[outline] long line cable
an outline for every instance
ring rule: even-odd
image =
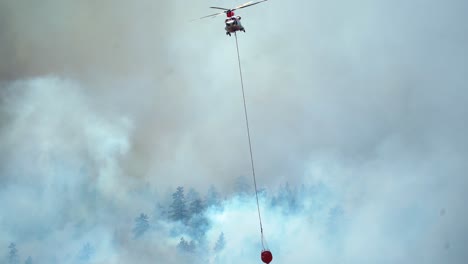
[[[257,189],[255,170],[254,163],[252,148],[250,133],[248,118],[248,114],[247,109],[244,89],[242,72],[241,67],[241,63],[240,59],[238,43],[237,36],[236,32],[234,32],[236,43],[238,61],[240,77],[242,92],[244,109],[246,126],[249,146],[251,165],[252,173],[254,184],[256,200],[257,204],[258,214],[260,226],[261,237],[261,241],[263,249],[265,249],[264,243],[263,228],[262,223],[259,203]]]

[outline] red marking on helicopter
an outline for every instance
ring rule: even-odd
[[[223,12],[218,13],[206,16],[199,18],[201,19],[209,17],[215,17],[224,14],[226,14],[227,18],[225,21],[226,27],[225,25],[226,35],[232,36],[231,35],[231,33],[233,33],[237,31],[241,31],[245,32],[245,28],[241,25],[241,21],[240,23],[241,17],[239,16],[235,16],[234,10],[240,9],[261,3],[266,1],[268,0],[262,0],[255,2],[251,1],[243,4],[231,9],[219,7],[210,7],[210,8],[223,10]]]

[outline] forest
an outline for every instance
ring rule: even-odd
[[[128,236],[133,244],[152,239],[164,240],[165,250],[174,251],[180,259],[188,258],[198,263],[217,263],[222,261],[217,257],[229,248],[229,238],[225,233],[222,226],[214,227],[213,216],[219,216],[225,214],[231,208],[228,204],[235,200],[238,204],[253,205],[255,201],[255,192],[247,177],[239,177],[235,180],[234,191],[228,196],[224,195],[212,185],[204,194],[193,188],[182,186],[177,186],[170,196],[155,202],[153,211],[143,211],[134,217],[133,221],[127,223]],[[261,202],[261,210],[268,211],[273,211],[277,214],[290,217],[295,215],[301,217],[314,215],[313,211],[317,212],[327,210],[326,224],[330,235],[338,229],[344,214],[343,210],[339,205],[324,204],[325,199],[331,195],[324,184],[293,186],[286,182],[273,191],[262,188],[257,191]],[[66,257],[72,263],[95,263],[98,258],[103,260],[103,252],[99,252],[99,240],[93,241],[91,240],[77,246],[75,255]],[[19,264],[46,263],[39,259],[29,254],[21,249],[21,244],[13,241],[6,248],[8,264]],[[129,244],[114,242],[113,249],[124,248]],[[248,221],[255,225],[259,225],[255,214],[248,214],[252,216]],[[220,231],[208,237],[208,233],[215,229]],[[260,241],[252,241],[257,244],[260,250]],[[64,258],[56,257],[57,261]],[[270,219],[264,219],[266,223]],[[317,198],[315,203],[313,197]]]

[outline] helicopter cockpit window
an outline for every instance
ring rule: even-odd
[[[234,19],[228,19],[225,21],[227,25],[236,25],[237,23],[238,22]]]

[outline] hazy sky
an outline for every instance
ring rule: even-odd
[[[294,184],[324,183],[333,192],[333,200],[323,201],[331,206],[337,202],[346,211],[347,229],[340,236],[340,250],[320,240],[321,225],[309,220],[310,214],[281,218],[273,212],[266,212],[266,224],[277,253],[274,262],[369,263],[465,263],[468,258],[468,217],[465,204],[468,181],[468,91],[468,24],[466,20],[468,2],[461,0],[427,1],[288,1],[273,0],[238,11],[247,32],[238,35],[259,186],[274,189],[286,181]],[[188,1],[137,1],[0,0],[0,249],[15,241],[26,251],[35,252],[45,240],[50,243],[69,239],[75,218],[85,218],[92,234],[101,238],[115,236],[107,222],[118,226],[154,205],[147,195],[159,196],[179,185],[192,186],[204,192],[212,184],[229,195],[235,178],[240,175],[251,176],[234,37],[225,36],[223,17],[188,22],[192,19],[213,13],[209,6],[233,7],[243,2],[212,0]],[[154,252],[143,246],[129,245],[128,251],[102,263],[130,263],[135,255],[156,256],[168,254],[162,241]],[[219,225],[236,231],[236,218],[255,213],[251,206],[231,200],[226,218]],[[254,214],[251,233],[232,242],[232,263],[257,263],[259,259],[245,260],[240,249],[249,245],[244,239],[258,239]],[[123,217],[118,222],[108,218],[107,212]],[[87,238],[76,238],[77,245]]]

